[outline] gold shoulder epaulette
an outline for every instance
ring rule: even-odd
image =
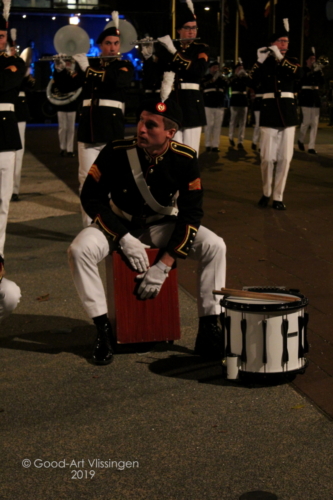
[[[175,141],[171,141],[170,146],[171,150],[181,155],[186,156],[190,158],[194,158],[196,154],[196,151],[192,148],[186,145]]]
[[[137,138],[133,137],[129,138],[128,138],[116,140],[112,141],[112,143],[113,149],[126,148],[131,148],[136,146],[137,144]]]
[[[299,64],[297,60],[298,59],[292,59],[292,60],[285,58],[282,65],[287,67],[293,70],[293,72],[296,72],[297,68],[301,66]]]

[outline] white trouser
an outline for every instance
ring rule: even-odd
[[[205,107],[206,118],[207,124],[204,128],[205,138],[205,147],[218,147],[220,142],[221,127],[222,125],[224,114],[224,108],[217,108]]]
[[[68,249],[68,253],[71,271],[76,288],[85,310],[90,318],[102,315],[107,313],[107,303],[105,293],[98,269],[98,264],[113,250],[104,234],[95,224],[82,230]],[[226,263],[226,247],[223,239],[205,227],[200,226],[188,257],[198,261],[198,316],[216,315],[222,312],[219,303],[220,297],[213,295],[212,290],[219,289],[225,286]],[[153,247],[162,248],[166,246],[174,229],[174,224],[149,226],[138,238],[144,243]]]
[[[178,142],[186,145],[191,147],[192,148],[197,151],[197,156],[199,156],[200,139],[202,127],[197,127],[193,128],[183,128],[177,131],[174,137],[174,140]]]
[[[10,201],[13,191],[14,173],[15,157],[16,151],[6,151],[4,152],[0,152],[0,254],[4,257],[4,246],[5,242],[6,230],[9,208]]]
[[[25,136],[26,122],[18,122],[18,127],[21,141],[22,145],[22,149],[16,151],[15,158],[14,174],[14,178],[13,193],[18,194],[19,194],[21,178],[21,174],[22,168],[23,158],[25,147]]]
[[[74,152],[74,141],[75,127],[76,111],[69,112],[59,111],[57,112],[58,120],[58,132],[60,145],[60,149],[64,151],[70,152]]]
[[[95,161],[101,150],[105,147],[105,143],[90,144],[86,143],[78,142],[78,149],[79,171],[78,175],[79,183],[79,193],[81,193],[82,188],[88,173],[91,167]],[[82,214],[83,227],[89,226],[91,222],[91,218],[86,214],[81,206]]]
[[[255,123],[254,129],[253,132],[252,143],[254,144],[258,144],[260,136],[260,125],[259,127],[260,119],[260,111],[258,110],[259,111],[254,111]]]
[[[314,108],[306,107],[301,107],[302,110],[303,120],[300,127],[299,139],[298,140],[302,143],[304,143],[305,137],[309,127],[310,128],[310,132],[308,148],[311,149],[315,149],[315,144],[317,133],[319,121],[320,112],[320,108],[312,107]]]
[[[233,141],[234,135],[234,129],[238,124],[238,143],[242,143],[244,139],[245,130],[248,111],[248,107],[239,107],[231,106],[230,109],[231,114],[229,126],[229,139]]]
[[[273,193],[273,200],[278,201],[282,201],[286,182],[291,160],[293,156],[294,146],[295,127],[279,128],[273,128],[261,127],[260,151],[261,159],[261,170],[263,186],[263,194],[269,198],[272,193],[272,189],[274,166],[276,161],[275,177]]]
[[[7,279],[3,278],[0,284],[0,322],[13,311],[16,307],[21,297],[21,293],[20,289],[14,282]]]

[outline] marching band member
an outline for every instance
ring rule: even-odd
[[[270,46],[258,49],[258,60],[250,70],[250,77],[254,82],[254,86],[261,81],[263,96],[260,117],[261,136],[260,143],[261,167],[263,190],[263,195],[258,203],[260,207],[266,207],[273,193],[273,209],[285,211],[286,207],[282,200],[290,164],[293,155],[295,130],[298,121],[294,90],[295,82],[300,79],[302,72],[297,59],[287,55],[289,40],[289,31],[288,20],[284,20],[286,26],[278,32],[273,34],[270,39]],[[274,167],[276,162],[274,187],[272,187]]]
[[[305,64],[303,68],[303,76],[300,82],[300,89],[298,97],[302,112],[302,122],[300,127],[300,131],[298,139],[299,150],[304,151],[304,140],[309,127],[310,129],[310,134],[308,148],[308,154],[316,154],[315,145],[319,121],[321,101],[319,93],[320,86],[324,84],[323,66],[317,62],[314,48],[308,55],[305,60]]]
[[[21,149],[16,151],[15,159],[14,176],[13,192],[11,200],[16,202],[20,199],[19,197],[21,178],[22,167],[25,147],[25,133],[27,120],[29,119],[30,114],[27,102],[26,92],[31,91],[35,85],[35,80],[30,73],[30,66],[26,70],[22,83],[21,83],[18,96],[15,102],[15,111],[22,147]],[[10,32],[9,42],[11,55],[15,56],[17,52],[16,45],[16,38],[17,30],[13,28]]]
[[[195,354],[220,359],[222,346],[221,330],[218,324],[219,302],[212,293],[212,289],[224,287],[226,267],[226,251],[224,241],[213,232],[200,225],[202,214],[202,190],[198,164],[195,151],[191,148],[174,141],[174,135],[182,120],[181,108],[175,100],[169,98],[168,83],[165,90],[162,82],[161,97],[143,101],[139,110],[139,121],[137,127],[137,137],[109,142],[99,155],[90,170],[81,193],[81,200],[84,208],[93,220],[93,224],[82,231],[75,239],[69,249],[70,264],[75,285],[86,312],[96,325],[97,336],[93,349],[93,361],[97,364],[107,364],[112,361],[114,349],[111,326],[107,318],[107,304],[104,290],[97,266],[112,250],[120,249],[132,268],[141,274],[138,295],[142,300],[156,297],[177,258],[194,258],[199,264],[198,295],[199,328],[195,349]],[[164,249],[161,259],[150,268],[146,251],[149,246]],[[178,192],[177,207],[174,200]]]
[[[130,62],[119,58],[120,46],[120,32],[118,28],[118,12],[113,11],[112,16],[116,26],[105,29],[98,37],[97,42],[101,51],[101,56],[110,57],[110,59],[99,59],[96,65],[90,64],[85,54],[79,54],[72,56],[80,67],[78,74],[70,76],[65,69],[57,74],[57,84],[61,90],[62,82],[66,89],[76,89],[82,86],[83,107],[79,118],[78,135],[79,177],[80,193],[88,172],[99,153],[109,140],[120,139],[124,137],[124,121],[123,110],[125,99],[125,91],[131,84],[133,72],[133,67]],[[91,219],[83,211],[82,215],[84,227],[91,223]]]
[[[19,301],[21,297],[21,292],[19,287],[12,281],[4,277],[5,272],[4,267],[4,260],[0,254],[0,323],[7,316],[16,308]]]
[[[80,94],[78,97],[71,99],[65,104],[61,104],[57,105],[58,131],[60,150],[60,155],[63,157],[75,157],[74,147],[75,124],[77,111],[82,100]],[[65,61],[60,58],[55,61],[55,70],[53,74],[53,78],[56,82],[56,74],[64,70],[68,72],[70,76],[75,75],[79,68],[77,62],[70,60]],[[64,87],[62,87],[62,91],[66,94]]]
[[[176,132],[175,140],[191,147],[199,154],[199,149],[202,126],[206,125],[206,120],[203,97],[200,88],[201,80],[206,72],[208,64],[208,52],[209,48],[206,44],[198,43],[193,39],[197,36],[198,27],[193,5],[192,0],[186,0],[186,4],[179,4],[177,11],[176,25],[179,36],[183,41],[179,41],[173,42],[169,35],[158,38],[160,45],[157,49],[153,62],[156,64],[155,69],[157,75],[161,75],[166,71],[173,71],[176,75],[174,90],[170,97],[177,101],[181,108],[183,113],[183,121],[181,129]]]
[[[207,152],[220,152],[219,145],[220,141],[221,127],[223,122],[225,107],[225,98],[228,87],[228,82],[222,75],[217,61],[214,61],[209,64],[209,73],[202,79],[202,87],[204,98],[205,109],[207,125],[206,125],[204,130],[205,134],[205,144]]]
[[[16,55],[11,55],[6,52],[7,40],[8,21],[10,5],[10,1],[5,0],[3,15],[0,16],[0,135],[1,139],[0,146],[0,321],[15,308],[21,296],[19,287],[13,282],[3,277],[4,275],[4,248],[8,215],[10,200],[13,188],[15,157],[16,151],[22,148],[15,112],[14,106],[25,71],[25,62]]]
[[[15,114],[15,104],[24,75],[26,70],[24,61],[16,55],[10,55],[6,52],[9,8],[5,3],[4,14],[0,16],[0,135],[1,139],[0,146],[0,256],[4,258],[4,250],[5,238],[9,207],[11,197],[13,190],[14,171],[16,151],[22,149],[22,146],[17,121]]]
[[[247,88],[249,84],[249,80],[248,75],[244,69],[242,60],[239,58],[238,62],[235,67],[234,74],[230,81],[231,92],[230,107],[229,140],[230,145],[234,147],[235,146],[234,137],[234,129],[238,124],[238,143],[237,145],[238,149],[244,149],[243,144],[247,119],[248,109]]]

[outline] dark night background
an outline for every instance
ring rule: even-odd
[[[122,14],[135,26],[139,38],[148,33],[155,38],[171,32],[171,0],[109,0],[91,11],[81,10],[82,14],[96,13],[110,15],[112,10],[118,10]],[[12,8],[10,19],[12,25],[18,29],[18,40],[22,50],[32,38],[39,52],[54,53],[53,46],[53,35],[62,26],[68,24],[68,14],[52,22],[49,17],[65,10],[44,10],[44,16],[29,16],[29,11],[26,19],[22,19],[23,8]],[[264,10],[267,0],[240,0],[244,10],[247,27],[239,26],[239,54],[242,58],[246,67],[250,68],[256,59],[256,50],[266,44],[270,29],[270,19],[264,17]],[[333,62],[333,20],[329,21],[326,16],[326,5],[329,0],[305,0],[308,11],[308,32],[304,37],[304,54],[314,45],[318,56],[324,54]],[[194,0],[194,4],[199,26],[198,36],[211,47],[211,59],[216,58],[220,52],[221,2],[214,0],[206,1]],[[279,0],[276,9],[276,27],[284,17],[289,18],[290,30],[290,41],[289,52],[299,58],[301,53],[302,5],[302,0]],[[229,21],[225,25],[225,61],[233,62],[235,51],[235,17],[237,6],[236,0],[226,0],[229,11]],[[105,25],[105,18],[82,17],[80,26],[88,32],[91,37],[95,38]],[[324,72],[328,80],[333,78],[332,63]],[[208,12],[203,9],[207,6],[211,7]]]

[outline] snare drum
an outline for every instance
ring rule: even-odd
[[[308,350],[307,332],[308,316],[304,309],[308,304],[307,298],[299,294],[270,288],[261,290],[267,293],[276,293],[282,298],[274,300],[241,298],[230,296],[223,298],[220,303],[225,309],[225,313],[222,313],[222,326],[225,342],[225,355],[237,354],[238,359],[239,372],[250,373],[275,374],[279,373],[304,371],[307,364],[305,354]],[[286,296],[291,296],[298,300],[291,302],[283,301]]]

